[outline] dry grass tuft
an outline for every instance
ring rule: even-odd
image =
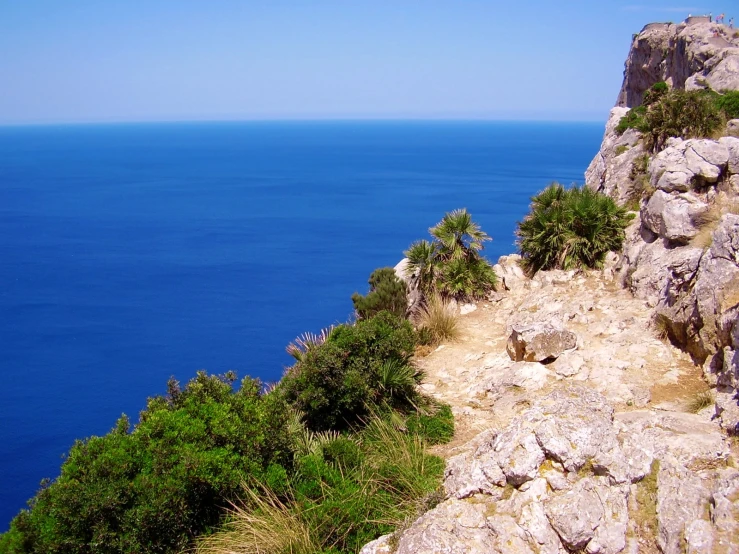
[[[435,295],[428,299],[427,304],[420,312],[417,323],[419,328],[424,328],[428,330],[431,336],[433,344],[438,344],[444,341],[452,341],[458,338],[460,333],[459,324],[459,317],[454,306],[449,302],[437,295]]]
[[[691,413],[697,413],[706,408],[714,405],[715,399],[713,392],[709,390],[697,393],[690,401],[687,406],[687,411]]]
[[[663,314],[655,314],[651,322],[651,327],[655,335],[659,340],[664,341],[668,341],[670,334],[670,322],[668,317]]]
[[[657,500],[657,496],[658,484],[657,480],[660,464],[659,460],[655,459],[651,462],[650,472],[641,481],[637,483],[636,502],[636,511],[632,516],[637,528],[637,532],[646,547],[651,551],[651,547],[656,547],[656,539],[658,531]]]
[[[733,199],[728,199],[724,196],[720,196],[706,211],[698,215],[694,220],[699,229],[697,234],[691,241],[691,246],[704,249],[705,250],[711,246],[713,239],[713,234],[718,226],[722,216],[726,214],[732,214],[739,215],[739,200]]]
[[[244,485],[245,495],[243,506],[234,506],[229,513],[229,520],[218,533],[203,537],[197,544],[195,553],[200,554],[313,554],[321,551],[321,545],[313,536],[307,524],[274,494],[267,489],[256,493]]]

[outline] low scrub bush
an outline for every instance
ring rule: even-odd
[[[739,117],[739,91],[725,91],[721,93],[709,90],[686,91],[682,90],[669,90],[664,82],[656,84],[645,93],[642,105],[631,109],[620,121],[616,128],[617,133],[622,133],[631,128],[637,129],[645,135],[648,148],[657,151],[662,150],[669,137],[691,138],[704,138],[713,136],[730,119]]]
[[[434,345],[439,344],[444,341],[453,341],[459,336],[459,318],[455,307],[448,301],[437,294],[433,294],[427,299],[426,303],[421,310],[417,318],[418,331],[429,345]]]
[[[312,454],[299,459],[284,496],[266,490],[246,491],[243,501],[229,513],[229,522],[217,532],[200,540],[197,549],[198,554],[257,553],[355,553],[365,544],[383,534],[390,533],[399,524],[429,507],[429,499],[438,497],[435,493],[440,487],[444,464],[441,459],[426,452],[426,443],[419,433],[403,430],[403,422],[396,417],[383,418],[372,416],[363,430],[352,440],[340,438],[335,441],[338,448],[327,447],[322,454]]]
[[[625,236],[624,231],[633,217],[626,208],[620,207],[609,197],[584,187],[573,187],[567,190],[560,184],[554,183],[532,199],[530,212],[519,224],[516,232],[524,269],[531,275],[540,270],[559,269],[594,268],[601,267],[606,254],[610,251],[617,251],[621,249]]]
[[[309,350],[288,372],[277,387],[290,404],[305,414],[305,420],[311,430],[318,431],[329,429],[344,430],[360,422],[375,407],[387,404],[398,409],[405,409],[413,405],[416,397],[415,385],[422,376],[409,365],[416,345],[416,334],[409,322],[388,312],[381,312],[374,317],[358,321],[355,325],[341,325],[333,329],[324,343]]]
[[[437,292],[447,298],[454,298],[462,300],[482,298],[495,287],[497,279],[490,263],[480,255],[484,242],[491,240],[471,218],[470,214],[463,208],[446,214],[437,225],[429,229],[433,241],[422,240],[413,243],[404,254],[409,259],[408,272],[417,274],[421,290],[427,297]]]
[[[739,118],[739,91],[735,90],[728,91],[722,91],[715,100],[718,108],[723,112],[727,119],[734,119]]]
[[[286,407],[280,398],[271,394],[263,395],[258,381],[244,378],[239,389],[234,391],[235,374],[218,377],[199,373],[183,390],[170,380],[168,396],[151,398],[136,427],[129,433],[129,421],[123,416],[109,434],[76,442],[62,466],[60,476],[40,491],[30,503],[30,510],[23,511],[12,521],[10,531],[0,538],[0,552],[44,554],[55,552],[87,554],[106,553],[178,553],[197,535],[218,524],[224,507],[240,493],[243,479],[262,476],[269,466],[289,465],[291,456],[286,428]]]
[[[369,277],[370,292],[365,296],[355,293],[352,296],[354,307],[359,317],[364,319],[376,315],[381,311],[387,311],[401,318],[406,317],[407,305],[407,286],[405,282],[398,278],[393,268],[386,267],[377,269]]]

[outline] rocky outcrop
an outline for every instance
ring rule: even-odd
[[[632,198],[639,196],[640,181],[641,176],[638,171],[638,162],[641,157],[644,164],[646,152],[640,139],[641,135],[635,130],[631,129],[620,135],[616,132],[616,128],[622,117],[628,112],[627,108],[616,107],[611,110],[603,140],[600,150],[588,167],[585,174],[587,186],[611,196],[621,204],[625,204]]]
[[[422,303],[423,297],[419,287],[419,279],[417,273],[410,270],[407,258],[404,258],[393,268],[397,277],[406,283],[407,287],[407,302],[408,300],[407,314],[415,314],[420,308]]]
[[[735,541],[739,503],[739,471],[727,467],[729,444],[715,426],[692,414],[661,414],[646,410],[616,414],[604,397],[587,387],[574,385],[556,389],[502,429],[482,432],[464,452],[448,461],[444,483],[447,499],[390,540],[387,536],[364,547],[362,554],[388,553],[392,542],[398,554],[417,554],[445,552],[532,553],[565,554],[574,550],[597,554],[642,551],[642,546],[657,545],[663,553],[739,551]]]
[[[664,81],[674,88],[691,90],[708,86],[715,90],[739,89],[739,41],[728,27],[696,18],[691,22],[678,24],[656,23],[648,25],[634,37],[624,70],[624,80],[615,105],[630,108],[641,104],[644,92],[657,82]]]
[[[547,323],[539,323],[528,325],[513,325],[507,344],[507,351],[512,360],[516,361],[539,362],[556,359],[565,351],[573,349],[577,346],[577,338],[574,333]]]

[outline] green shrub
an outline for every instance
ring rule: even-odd
[[[364,319],[375,315],[382,311],[388,311],[401,318],[406,317],[407,305],[407,286],[405,282],[398,278],[393,268],[386,267],[377,269],[371,273],[369,280],[370,290],[366,297],[354,292],[352,296],[354,307],[359,317]]]
[[[431,243],[425,240],[414,242],[404,254],[409,259],[408,272],[418,274],[420,290],[428,297],[436,292],[448,298],[454,298],[462,300],[482,298],[496,286],[497,278],[489,262],[480,255],[484,242],[492,239],[480,229],[479,225],[473,222],[469,213],[463,208],[446,214],[440,222],[429,230],[434,239]]]
[[[397,525],[431,507],[441,484],[444,466],[443,460],[426,452],[426,443],[417,432],[404,430],[397,417],[381,418],[374,415],[353,441],[346,437],[337,439],[320,454],[309,455],[298,460],[289,488],[290,492],[285,499],[268,490],[246,491],[245,501],[231,512],[230,520],[220,531],[199,540],[197,552],[204,554],[291,552],[304,554],[323,553],[355,553],[365,544],[381,535],[390,533]]]
[[[719,93],[709,90],[686,91],[682,90],[669,90],[664,81],[656,84],[645,93],[642,105],[633,108],[623,116],[616,128],[616,132],[620,134],[631,128],[636,129],[644,134],[647,140],[647,147],[657,152],[663,148],[668,138],[674,137],[685,138],[703,138],[713,136],[728,119],[739,117],[739,91],[726,91]]]
[[[407,426],[409,433],[417,434],[425,439],[428,444],[434,445],[448,442],[453,438],[454,432],[454,418],[450,406],[445,404],[435,406],[427,413],[419,412],[410,416],[407,421]]]
[[[361,421],[373,408],[387,403],[401,409],[412,403],[415,395],[415,388],[407,387],[402,390],[387,386],[383,379],[390,363],[399,371],[412,375],[416,383],[421,375],[409,366],[416,343],[416,335],[410,323],[387,312],[381,312],[373,318],[361,320],[354,325],[342,325],[335,328],[324,343],[311,349],[288,372],[278,387],[292,406],[305,414],[305,422],[311,430],[318,431],[329,429],[347,429]]]
[[[615,130],[619,135],[624,133],[628,129],[633,128],[641,132],[644,132],[648,130],[644,121],[644,116],[646,112],[646,106],[643,105],[636,107],[629,110],[620,120]]]
[[[739,91],[735,90],[723,91],[715,100],[718,109],[722,111],[727,119],[734,119],[739,118]]]
[[[234,374],[218,378],[200,373],[182,390],[171,380],[169,396],[151,398],[133,432],[128,432],[129,422],[124,416],[108,435],[76,442],[62,466],[60,476],[37,494],[30,504],[31,510],[21,512],[13,521],[7,537],[3,537],[0,551],[10,553],[165,553],[181,551],[193,538],[219,522],[223,507],[236,498],[242,481],[251,476],[259,476],[271,465],[285,464],[290,459],[285,423],[285,405],[278,396],[260,394],[260,383],[244,378],[238,391],[233,390]]]
[[[723,123],[723,118],[715,102],[714,93],[699,91],[688,91],[675,90],[664,96],[648,108],[644,117],[651,148],[655,151],[663,149],[667,139],[671,137],[692,138],[708,137],[716,131]]]
[[[516,232],[524,269],[531,275],[539,270],[557,269],[600,268],[607,252],[620,250],[625,237],[624,231],[633,217],[626,209],[618,206],[610,197],[583,187],[573,187],[567,190],[560,184],[554,183],[533,198],[530,212],[519,225]]]

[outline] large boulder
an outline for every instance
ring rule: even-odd
[[[651,159],[648,166],[651,185],[655,188],[667,192],[686,192],[700,186],[716,184],[727,168],[730,157],[729,144],[725,141],[716,141],[708,139],[694,139],[684,140],[677,138],[668,139],[668,146]]]
[[[537,362],[556,359],[563,352],[576,348],[578,339],[574,333],[547,323],[538,323],[526,325],[519,324],[513,325],[507,344],[507,351],[512,360],[516,361]]]
[[[697,196],[690,193],[670,194],[658,189],[641,209],[641,218],[644,225],[655,234],[671,242],[686,243],[697,234],[699,226],[696,222],[699,216],[707,210],[708,205]]]

